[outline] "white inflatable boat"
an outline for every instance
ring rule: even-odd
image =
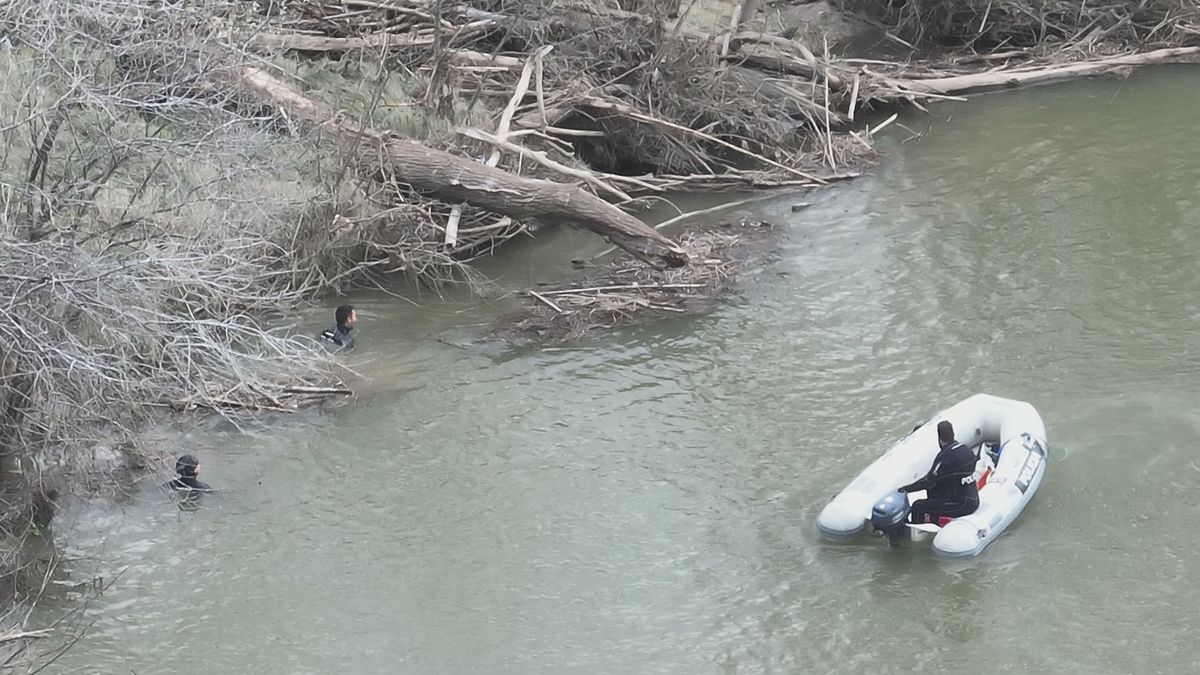
[[[976,556],[1018,516],[1039,486],[1044,474],[1048,449],[1045,427],[1039,413],[1028,403],[979,393],[943,411],[904,437],[863,471],[823,509],[818,518],[818,528],[827,538],[844,540],[856,537],[869,526],[878,533],[886,534],[892,542],[905,539],[920,541],[932,536],[934,553],[949,557]],[[970,447],[979,457],[976,474],[980,505],[973,514],[953,519],[940,518],[938,524],[910,524],[906,521],[911,503],[926,496],[924,492],[902,493],[897,489],[927,474],[939,450],[936,428],[939,421],[948,419],[954,426],[957,441]]]

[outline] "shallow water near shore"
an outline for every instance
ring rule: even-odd
[[[485,339],[504,302],[419,298],[420,308],[382,295],[360,295],[359,347],[346,361],[363,376],[355,403],[239,431],[212,422],[163,432],[167,443],[202,457],[205,479],[224,490],[195,512],[180,512],[149,483],[120,504],[77,505],[55,523],[71,582],[120,577],[85,610],[91,628],[51,671],[74,673],[526,673],[1189,672],[1200,667],[1194,640],[1200,541],[1191,533],[1200,441],[1200,71],[1182,67],[1149,71],[1128,80],[1079,82],[935,106],[891,133],[884,161],[867,177],[817,193],[787,194],[734,212],[778,223],[779,248],[749,270],[733,294],[708,317],[665,319],[549,350],[511,348]],[[939,562],[924,549],[889,550],[879,539],[832,545],[819,539],[814,518],[826,501],[914,423],[978,390],[1030,401],[1041,410],[1050,434],[1051,460],[1039,494],[1014,526],[976,560]],[[563,230],[504,252],[490,269],[501,285],[518,288],[570,274],[569,259],[604,249],[591,235]],[[64,590],[39,611],[55,617],[75,596]],[[296,320],[320,330],[329,309]]]

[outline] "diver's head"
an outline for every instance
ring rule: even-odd
[[[179,457],[176,463],[176,471],[180,476],[189,477],[194,477],[198,475],[200,466],[199,461],[194,455],[186,454]]]
[[[355,309],[352,305],[346,304],[338,307],[335,312],[336,325],[340,327],[351,328],[355,325],[357,317]]]
[[[947,447],[955,443],[955,434],[951,422],[944,420],[938,423],[937,428],[939,444],[943,447]]]

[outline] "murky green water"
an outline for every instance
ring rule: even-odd
[[[459,301],[418,308],[376,297],[356,298],[364,320],[353,362],[371,379],[357,405],[242,434],[203,426],[185,433],[177,449],[201,455],[209,481],[228,490],[197,513],[181,513],[149,486],[129,503],[66,514],[57,525],[76,579],[121,577],[88,611],[89,633],[53,670],[92,673],[493,673],[1190,672],[1200,668],[1196,488],[1200,473],[1200,78],[1194,69],[1158,70],[1132,80],[1077,83],[934,108],[934,117],[909,120],[924,138],[894,145],[874,176],[812,196],[782,195],[757,211],[784,224],[779,247],[713,315],[697,320],[668,320],[551,352],[469,344],[498,307]],[[1051,434],[1052,458],[1042,489],[1018,522],[978,560],[946,564],[922,550],[889,551],[876,540],[838,546],[820,541],[813,521],[824,503],[889,443],[924,416],[977,390],[1029,400],[1040,408]],[[509,254],[515,268],[501,281],[514,285],[561,276],[572,245],[602,246],[566,231]],[[803,198],[816,205],[794,216],[789,206]]]

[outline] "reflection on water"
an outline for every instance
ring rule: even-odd
[[[758,216],[787,223],[780,249],[714,315],[625,330],[562,350],[510,349],[477,341],[505,305],[466,300],[412,307],[379,296],[360,297],[360,348],[348,362],[364,378],[356,404],[239,433],[210,423],[178,430],[171,444],[201,457],[208,481],[226,490],[197,512],[181,512],[149,485],[126,503],[68,513],[59,523],[75,579],[124,574],[88,611],[91,632],[59,665],[67,672],[757,673],[884,672],[1188,672],[1199,665],[1191,634],[1199,545],[1189,529],[1200,439],[1200,274],[1200,164],[1193,141],[1200,89],[1194,70],[1159,70],[1124,82],[1086,82],[937,107],[923,140],[893,147],[876,175],[809,197],[816,205],[793,216],[790,196],[756,206]],[[837,546],[819,541],[813,522],[821,506],[884,447],[930,412],[977,391],[1031,400],[1048,422],[1053,458],[1041,491],[1020,520],[979,559],[946,564],[920,549],[890,551],[872,539]],[[511,285],[563,275],[561,262],[598,243],[565,231],[512,252]]]

